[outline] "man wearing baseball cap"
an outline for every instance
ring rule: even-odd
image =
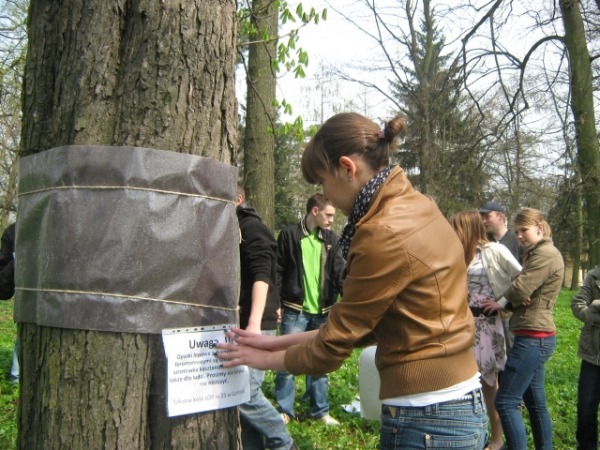
[[[490,241],[494,242],[498,242],[506,246],[521,264],[524,253],[524,249],[517,240],[516,234],[508,230],[507,225],[506,213],[502,205],[495,201],[489,201],[482,206],[479,210],[483,222]]]
[[[488,239],[493,242],[498,242],[506,246],[517,260],[521,263],[525,250],[518,241],[514,232],[510,231],[507,227],[507,220],[505,211],[501,204],[495,201],[489,201],[482,206],[479,210],[482,220],[486,230]],[[512,347],[514,340],[514,336],[509,329],[509,324],[510,314],[503,313],[501,316],[505,333],[506,352],[508,352]]]

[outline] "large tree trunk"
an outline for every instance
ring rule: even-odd
[[[237,27],[235,0],[172,0],[156,1],[134,0],[31,0],[29,19],[29,46],[25,72],[23,112],[22,155],[33,154],[59,145],[84,144],[139,146],[200,155],[231,164],[235,157],[237,120],[234,86],[235,47]],[[117,333],[44,327],[21,323],[19,333],[22,342],[21,361],[21,392],[18,446],[22,449],[79,449],[106,448],[133,449],[235,449],[239,448],[237,408],[171,418],[166,417],[165,358],[160,335]]]
[[[572,255],[573,259],[573,270],[571,280],[570,290],[575,290],[579,289],[581,280],[580,276],[582,265],[582,254],[584,238],[583,201],[582,203],[581,186],[581,179],[579,175],[579,168],[576,168],[575,173],[575,178],[576,184],[574,197],[576,221],[576,230],[577,242],[574,243]]]
[[[580,2],[576,0],[561,0],[559,4],[565,29],[565,40],[569,56],[571,80],[571,106],[575,120],[578,155],[578,161],[582,182],[583,196],[585,201],[586,227],[589,246],[589,267],[593,267],[600,262],[600,151],[595,121],[591,63],[586,42],[584,25],[580,10]]]
[[[278,24],[278,4],[272,0],[252,0],[251,20],[257,34],[250,36],[248,64],[246,124],[244,142],[244,181],[247,197],[260,214],[264,222],[273,231],[275,222],[274,200],[275,196],[274,181],[275,171],[274,167],[275,153],[275,119],[276,81],[274,63],[276,55]]]

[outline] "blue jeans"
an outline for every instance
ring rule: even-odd
[[[485,444],[487,435],[487,413],[481,389],[476,389],[462,398],[421,407],[402,407],[382,405],[380,440],[380,450],[386,450],[405,449],[409,450],[424,449],[451,448],[469,450],[482,450]]]
[[[10,377],[11,381],[15,382],[19,382],[20,376],[20,367],[18,358],[18,354],[20,350],[20,340],[18,336],[16,336],[13,352],[12,364],[10,373]]]
[[[527,441],[526,430],[519,407],[522,399],[528,410],[536,450],[542,450],[552,449],[552,425],[546,404],[545,385],[545,363],[551,357],[556,345],[556,336],[537,338],[515,335],[514,344],[508,355],[503,375],[500,381],[498,392],[496,396],[495,405],[500,416],[508,446],[512,450],[527,450]]]
[[[600,366],[582,360],[579,376],[577,404],[577,424],[576,439],[580,450],[598,450],[598,410],[600,403]]]
[[[327,319],[326,315],[316,315],[303,312],[298,312],[284,307],[282,314],[281,335],[291,334],[318,329]],[[306,386],[310,401],[309,415],[314,418],[319,418],[325,415],[329,412],[328,394],[328,375],[318,376],[306,376]],[[275,397],[279,410],[287,414],[291,417],[295,417],[294,411],[295,393],[295,377],[287,371],[278,371],[275,378]]]
[[[264,379],[264,371],[250,368],[250,385],[251,397],[249,402],[239,405],[238,408],[240,413],[242,445],[244,450],[278,449],[287,450],[291,448],[293,441],[287,430],[286,426],[275,408],[264,395],[261,388],[262,383]],[[270,335],[276,335],[276,331],[263,331],[263,334]]]

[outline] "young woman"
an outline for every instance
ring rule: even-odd
[[[405,122],[400,118],[391,119],[382,130],[372,121],[358,114],[344,113],[331,117],[309,142],[303,154],[301,166],[304,177],[310,183],[321,184],[326,197],[349,218],[339,242],[347,262],[342,300],[331,307],[327,322],[318,330],[276,337],[257,336],[236,328],[227,334],[235,343],[218,343],[226,368],[241,364],[264,369],[286,370],[294,374],[322,374],[338,369],[355,348],[377,343],[376,363],[381,380],[380,397],[383,401],[380,449],[420,449],[442,447],[482,449],[485,442],[487,419],[477,366],[473,352],[474,324],[466,302],[466,272],[461,245],[452,229],[433,201],[414,190],[402,168],[389,166],[389,158]]]
[[[484,225],[479,211],[463,211],[451,217],[450,222],[463,245],[467,272],[469,299],[469,306],[475,319],[476,333],[474,350],[482,380],[482,386],[491,428],[491,435],[486,446],[486,450],[500,450],[504,448],[502,424],[494,403],[498,387],[498,373],[504,369],[506,358],[506,350],[503,324],[498,312],[506,304],[506,300],[501,296],[521,270],[521,266],[506,246],[488,241]]]
[[[501,378],[495,404],[501,419],[508,446],[511,450],[527,450],[526,431],[519,405],[522,398],[528,410],[535,446],[538,450],[552,448],[552,426],[546,405],[545,388],[545,364],[552,354],[556,344],[556,330],[553,318],[553,311],[563,281],[564,265],[562,257],[551,241],[551,229],[540,211],[529,208],[518,210],[513,219],[514,229],[520,242],[526,250],[523,262],[523,269],[504,294],[513,312],[510,323],[510,329],[515,335],[514,345],[509,353],[503,374]]]

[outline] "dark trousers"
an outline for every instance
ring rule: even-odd
[[[576,437],[578,444],[578,448],[582,450],[596,450],[598,446],[598,410],[600,403],[600,366],[595,365],[583,360],[582,361],[579,377],[578,386],[577,409],[577,426]]]

